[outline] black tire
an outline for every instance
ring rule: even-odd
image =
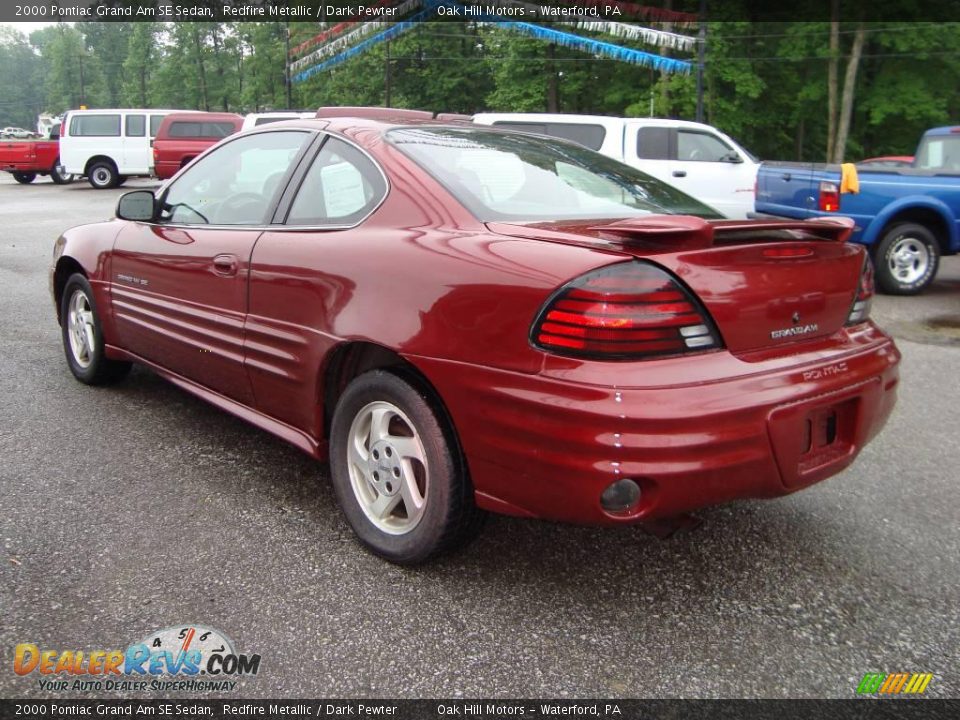
[[[885,293],[895,295],[914,295],[923,291],[935,278],[939,264],[940,254],[939,245],[933,233],[926,227],[920,224],[907,222],[894,225],[887,230],[877,246],[874,258],[876,281],[880,290]]]
[[[49,173],[52,180],[55,184],[62,185],[69,184],[73,182],[75,178],[73,174],[61,174],[58,172],[59,158],[51,168]]]
[[[61,317],[62,339],[68,365],[72,373],[79,381],[91,385],[105,385],[119,380],[129,372],[132,363],[107,359],[104,350],[104,338],[98,311],[90,284],[84,276],[78,273],[71,276],[66,283],[61,300]],[[74,314],[78,311],[76,302],[80,305],[83,312],[90,311],[90,322],[74,322]],[[79,335],[85,336],[81,341]],[[92,342],[89,336],[92,331]]]
[[[121,186],[129,179],[128,176],[123,175],[119,175],[116,182],[115,187],[117,187]]]
[[[87,174],[89,184],[95,189],[108,189],[116,187],[119,181],[119,177],[115,165],[109,161],[98,161],[89,167]]]
[[[30,184],[37,178],[37,173],[33,172],[13,172],[13,176],[16,181],[21,184]]]
[[[351,382],[339,400],[333,418],[330,443],[331,478],[337,499],[348,522],[362,543],[374,553],[396,564],[415,565],[466,543],[480,530],[485,514],[475,506],[472,486],[452,429],[426,393],[402,377],[381,369],[365,373]],[[373,505],[368,499],[388,498],[389,493],[377,491],[369,478],[378,475],[374,470],[364,475],[349,458],[351,436],[364,429],[363,419],[372,407],[392,406],[401,413],[390,415],[386,436],[376,444],[381,450],[380,461],[386,464],[391,440],[418,440],[425,463],[410,459],[406,465],[402,461],[403,450],[395,451],[395,467],[401,466],[403,475],[397,474],[397,505],[381,523],[398,523],[396,532],[390,532],[377,525],[368,514]],[[410,513],[407,509],[406,481],[413,477],[421,489],[422,511]],[[391,478],[389,467],[377,465],[375,447],[368,442],[363,449],[371,468],[379,467],[383,477]],[[406,530],[403,525],[416,515],[418,519]],[[404,437],[404,429],[413,430],[413,435]],[[366,494],[368,502],[360,497]]]

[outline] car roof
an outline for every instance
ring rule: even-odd
[[[247,129],[245,133],[290,128],[317,130],[327,130],[350,135],[350,131],[369,130],[386,130],[397,127],[413,127],[417,126],[450,127],[455,125],[457,121],[405,116],[399,113],[395,115],[386,114],[376,117],[369,117],[345,115],[330,117],[295,118],[276,122]],[[463,126],[485,131],[498,129],[489,127],[464,123]]]
[[[556,123],[599,124],[608,126],[628,122],[638,122],[648,126],[686,127],[693,129],[705,129],[718,130],[713,126],[692,121],[664,118],[628,118],[612,116],[581,114],[551,113],[504,113],[491,112],[487,113],[477,113],[474,118],[481,121]]]

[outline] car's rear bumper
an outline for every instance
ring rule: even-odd
[[[581,523],[612,524],[672,516],[701,507],[737,499],[785,495],[836,474],[850,464],[861,449],[884,425],[895,403],[900,354],[891,340],[873,325],[866,325],[826,351],[823,346],[776,360],[740,361],[723,352],[654,363],[677,362],[677,376],[696,379],[641,387],[636,381],[637,364],[604,363],[607,377],[631,377],[621,388],[576,382],[578,371],[573,363],[567,379],[502,371],[424,358],[410,358],[437,388],[454,422],[468,462],[479,505],[499,512]],[[643,490],[638,506],[624,515],[607,514],[599,504],[602,491],[621,477],[635,480]],[[713,380],[702,380],[711,362],[719,369]],[[824,428],[833,423],[834,440],[828,443]],[[741,372],[732,376],[731,367],[740,367]]]
[[[180,162],[170,162],[159,160],[151,169],[152,175],[162,180],[168,179],[172,177],[180,170],[181,166]]]

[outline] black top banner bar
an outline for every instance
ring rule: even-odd
[[[511,720],[515,718],[598,718],[632,720],[920,720],[957,719],[960,715],[960,700],[915,699],[908,700],[657,700],[320,700],[57,700],[0,700],[0,718],[55,718],[74,717],[97,718],[261,718],[297,720],[311,720],[333,718],[385,718],[389,720],[437,720],[445,718],[464,720]]]
[[[67,22],[190,22],[340,22],[401,21],[399,7],[408,4],[401,0],[11,0],[0,5],[0,22],[62,21]],[[676,0],[668,5],[662,0],[531,0],[499,2],[495,0],[423,0],[421,8],[465,6],[480,8],[484,17],[536,23],[591,19],[649,24],[681,14],[710,21],[750,21],[754,22],[827,21],[831,19],[832,0]],[[950,22],[960,20],[960,0],[839,0],[840,20],[846,22]],[[467,14],[436,12],[431,15],[430,21],[460,21],[478,19]]]

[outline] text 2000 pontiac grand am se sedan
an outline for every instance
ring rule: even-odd
[[[136,190],[121,197],[116,220],[69,229],[55,244],[52,286],[70,370],[83,383],[102,384],[123,376],[131,362],[142,363],[189,391],[329,462],[339,504],[357,535],[371,550],[396,563],[417,563],[470,537],[486,511],[580,523],[619,524],[670,518],[698,507],[740,498],[783,496],[843,470],[884,424],[895,402],[899,355],[894,343],[868,319],[874,284],[864,248],[846,242],[850,221],[784,222],[723,221],[710,208],[634,169],[565,141],[438,120],[423,112],[340,108],[234,135],[206,152],[155,193]]]

